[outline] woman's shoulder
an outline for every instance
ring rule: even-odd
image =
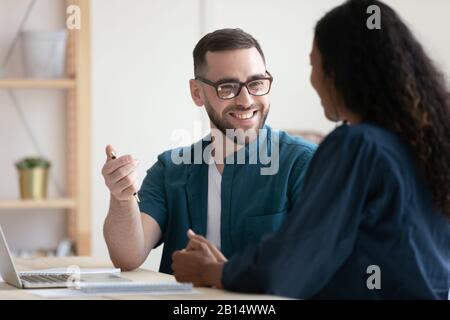
[[[385,141],[386,139],[393,140],[397,140],[398,136],[391,131],[385,128],[369,123],[359,123],[357,124],[351,124],[353,125],[344,124],[338,127],[333,131],[329,135],[327,138],[338,139],[348,139],[350,138],[359,139],[370,142],[370,141],[377,142]]]
[[[368,123],[358,123],[360,124],[347,125],[345,124],[340,126],[333,131],[328,136],[323,142],[324,144],[339,144],[340,147],[350,146],[354,148],[358,148],[363,146],[367,147],[369,146],[375,149],[379,152],[408,152],[408,147],[400,138],[396,133],[382,127]]]
[[[361,123],[352,125],[341,125],[328,135],[319,147],[316,154],[321,155],[325,158],[336,157],[348,159],[351,163],[362,162],[366,162],[373,166],[373,165],[385,167],[395,167],[400,171],[412,169],[415,163],[414,158],[409,146],[401,139],[399,135],[387,129],[368,123]],[[403,166],[403,169],[398,168]]]

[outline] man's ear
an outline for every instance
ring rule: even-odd
[[[192,79],[189,80],[189,81],[191,96],[195,104],[200,107],[204,106],[204,102],[203,93],[202,89],[196,80]]]

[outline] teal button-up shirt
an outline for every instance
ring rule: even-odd
[[[249,244],[258,242],[263,235],[271,233],[278,229],[298,197],[309,162],[317,146],[297,137],[290,136],[286,132],[274,130],[265,125],[267,135],[260,135],[259,142],[252,142],[240,151],[245,152],[245,157],[238,161],[239,151],[226,158],[221,183],[221,251],[227,257]],[[160,272],[172,273],[171,267],[172,261],[171,256],[174,251],[182,249],[187,245],[188,239],[186,233],[189,228],[198,234],[205,236],[207,223],[208,181],[208,163],[198,158],[211,142],[209,136],[188,147],[166,151],[158,156],[158,161],[149,169],[139,192],[141,212],[148,214],[156,220],[162,231],[162,238],[159,244],[164,243]],[[253,162],[249,160],[255,154],[259,155],[265,147],[267,155],[272,156],[272,161],[278,161],[278,168],[264,160]],[[191,163],[177,163],[173,156],[187,156]],[[278,170],[272,174],[261,174],[271,166]]]

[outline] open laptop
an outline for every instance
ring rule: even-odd
[[[193,287],[192,283],[179,283],[175,281],[155,282],[135,282],[129,279],[113,274],[108,274],[102,275],[97,274],[90,276],[85,274],[77,285],[82,292],[95,294],[106,293],[143,293],[150,292],[154,293],[181,292],[191,292]],[[72,273],[55,273],[35,272],[31,273],[21,272],[17,272],[2,229],[0,225],[0,274],[4,281],[9,284],[19,288],[29,289],[36,288],[72,288],[74,284],[71,278]]]
[[[26,274],[28,273],[17,272],[8,247],[2,228],[0,227],[0,274],[4,281],[9,284],[19,288],[63,288],[68,287],[71,283],[69,277],[72,275],[68,273],[55,274],[41,273]]]

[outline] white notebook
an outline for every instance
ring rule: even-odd
[[[191,292],[193,287],[191,283],[167,282],[137,282],[132,281],[128,282],[83,282],[79,283],[78,290],[79,290],[85,293],[151,293],[178,292]]]
[[[77,272],[81,275],[94,274],[121,274],[121,268],[81,268],[77,270],[65,267],[66,268],[60,267],[61,268],[40,269],[36,270],[24,271],[17,272],[21,275],[45,274],[49,275],[56,274],[72,274]]]

